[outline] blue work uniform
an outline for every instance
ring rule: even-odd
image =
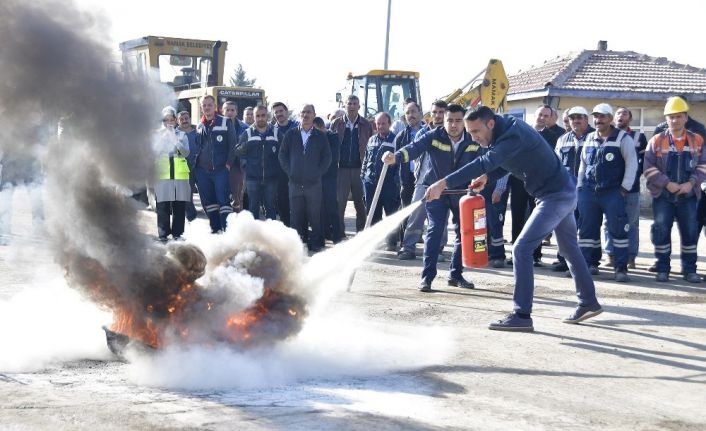
[[[637,160],[633,140],[626,132],[613,127],[610,135],[605,139],[601,138],[597,131],[591,132],[587,137],[582,150],[578,178],[579,241],[579,245],[588,266],[598,267],[602,254],[600,230],[605,215],[613,244],[615,272],[627,272],[629,239],[628,235],[630,228],[626,211],[624,195],[632,188],[637,168]]]
[[[460,141],[454,145],[443,126],[426,133],[410,144],[395,152],[396,163],[402,164],[413,160],[426,153],[430,167],[419,181],[429,186],[440,179],[472,161],[480,154],[480,146],[471,140],[470,136],[464,131]],[[461,243],[459,213],[459,205],[460,195],[446,195],[436,200],[425,202],[425,206],[429,223],[424,245],[422,281],[431,284],[437,273],[437,265],[442,232],[448,222],[448,211],[452,212],[452,221],[456,235],[450,266],[449,279],[460,280],[462,275],[461,252]],[[465,188],[470,181],[458,186]]]

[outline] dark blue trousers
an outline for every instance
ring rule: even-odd
[[[197,167],[195,170],[196,181],[200,196],[202,205],[209,219],[212,232],[214,233],[225,230],[226,226],[226,219],[229,214],[233,212],[229,197],[230,193],[229,182],[229,175],[228,171],[225,167],[214,171],[210,171]]]
[[[682,270],[684,274],[695,273],[696,269],[698,232],[697,207],[696,197],[679,198],[666,192],[653,200],[653,210],[654,222],[651,229],[651,239],[655,249],[655,255],[657,259],[657,272],[670,273],[671,239],[671,233],[674,220],[676,218],[681,240],[681,258]]]
[[[598,266],[602,255],[600,232],[604,213],[606,218],[608,229],[613,240],[615,267],[615,271],[627,271],[629,238],[628,234],[630,226],[625,207],[625,201],[618,188],[598,191],[592,191],[583,187],[578,193],[579,227],[579,245],[588,266]]]
[[[422,279],[431,283],[437,274],[437,265],[442,233],[448,222],[448,212],[450,209],[452,216],[452,222],[456,236],[450,266],[450,273],[449,278],[454,279],[458,279],[462,276],[461,249],[461,243],[459,209],[458,203],[460,198],[456,196],[443,196],[439,199],[425,203],[428,221],[428,226],[424,244],[423,266]]]

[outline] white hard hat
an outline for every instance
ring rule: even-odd
[[[567,116],[576,115],[581,115],[588,116],[589,114],[587,110],[584,107],[580,106],[575,106],[571,108],[567,111]]]
[[[598,114],[609,115],[613,116],[613,110],[611,106],[609,104],[605,103],[600,103],[593,108],[592,114]]]

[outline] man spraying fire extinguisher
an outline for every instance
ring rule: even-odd
[[[566,323],[577,323],[597,315],[603,311],[596,297],[594,283],[578,246],[575,219],[573,214],[577,199],[575,179],[571,178],[540,134],[527,124],[514,118],[496,115],[488,107],[482,107],[468,113],[464,119],[465,127],[475,142],[489,149],[486,153],[431,185],[425,196],[428,203],[435,202],[446,188],[462,186],[471,182],[474,188],[482,188],[488,182],[503,176],[508,172],[524,182],[527,192],[537,199],[538,203],[516,241],[513,250],[515,287],[513,297],[514,311],[502,319],[490,324],[489,329],[498,330],[532,332],[534,327],[531,317],[534,286],[532,252],[550,232],[554,231],[561,254],[565,257],[574,280],[579,304],[574,313],[562,321]]]

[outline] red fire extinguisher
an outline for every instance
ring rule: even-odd
[[[485,199],[480,194],[476,194],[469,188],[467,195],[462,197],[459,202],[460,227],[461,235],[462,263],[464,267],[473,268],[479,268],[486,267],[488,263],[487,224],[487,218],[485,206]]]

